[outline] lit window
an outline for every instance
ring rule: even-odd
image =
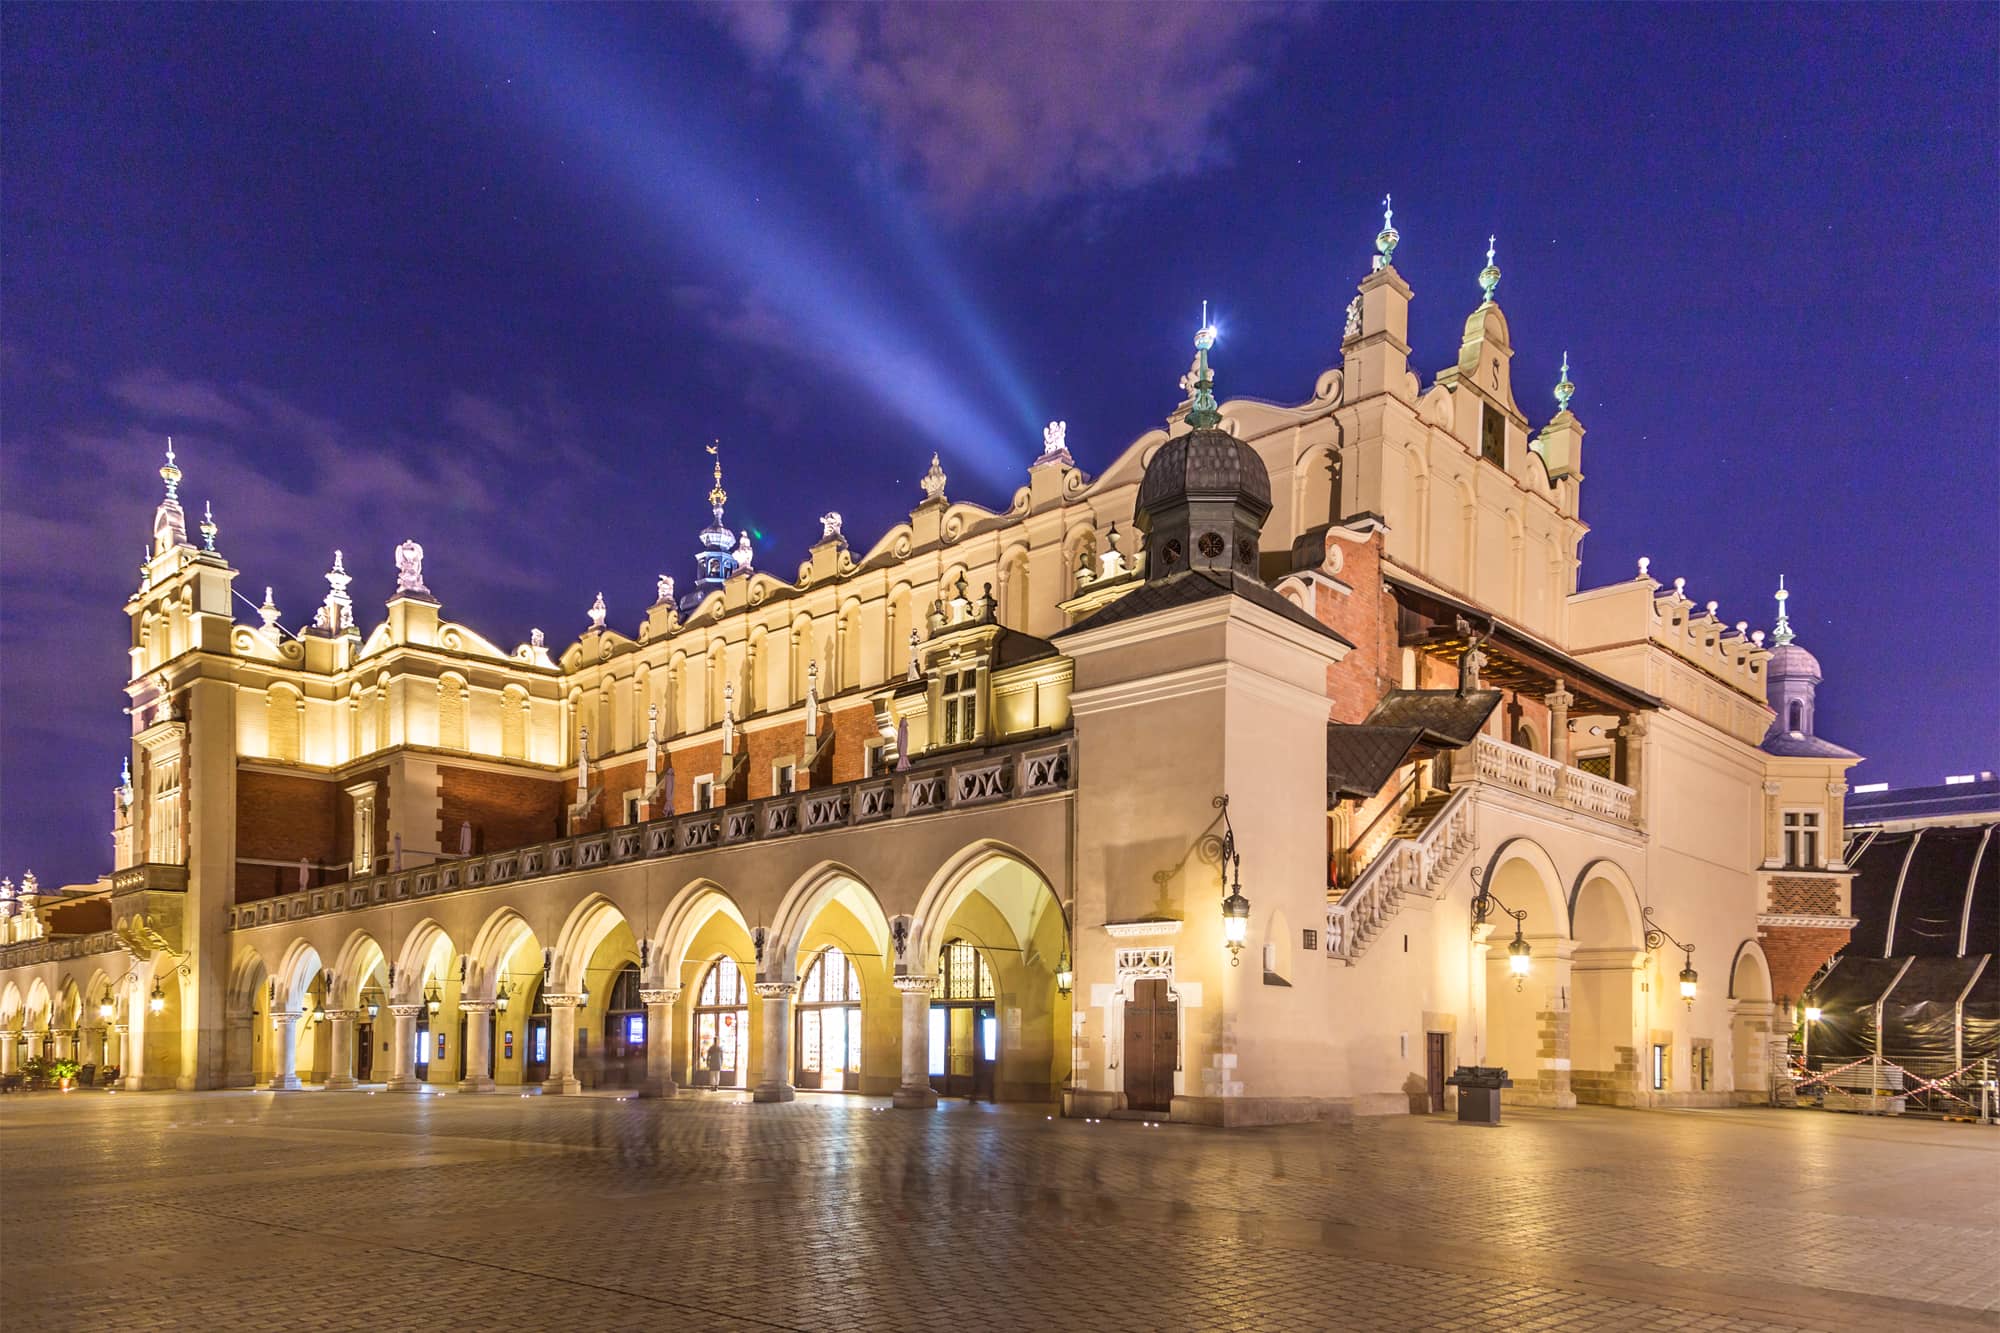
[[[947,672],[942,679],[941,698],[943,726],[942,743],[947,745],[970,741],[976,738],[977,718],[977,672],[973,668]]]
[[[738,1083],[748,1064],[747,1028],[748,1024],[747,988],[740,969],[733,959],[723,956],[710,965],[697,994],[693,1064],[696,1069],[707,1070],[709,1049],[719,1046],[721,1058],[718,1073],[724,1083]]]
[[[947,1030],[948,1010],[940,1006],[933,1006],[929,1011],[928,1071],[931,1076],[944,1076],[947,1071]]]
[[[991,970],[984,954],[974,946],[962,940],[956,940],[947,944],[941,954],[938,971],[942,986],[941,1000],[953,1001],[994,999],[995,991]]]
[[[1785,862],[1788,866],[1806,868],[1819,866],[1820,814],[1816,811],[1786,811],[1783,818]]]
[[[1652,1048],[1653,1053],[1652,1072],[1652,1089],[1663,1090],[1666,1085],[1666,1073],[1667,1047],[1663,1044],[1655,1044]]]
[[[422,1068],[427,1068],[429,1063],[429,1031],[427,1026],[420,1026],[417,1030],[415,1036],[415,1063]]]
[[[796,767],[792,764],[781,764],[774,767],[773,794],[782,796],[795,793]]]
[[[808,969],[801,987],[798,1021],[799,1074],[801,1086],[831,1090],[847,1088],[850,1078],[858,1088],[861,1051],[861,991],[858,975],[851,961],[838,946],[823,950]]]
[[[626,1042],[628,1046],[641,1046],[645,1044],[646,1038],[646,1019],[644,1015],[628,1015],[626,1019]]]

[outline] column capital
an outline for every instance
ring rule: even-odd
[[[392,1015],[398,1017],[411,1018],[419,1016],[426,1012],[427,1006],[422,1003],[414,1003],[410,1004],[392,1004],[388,1006]]]
[[[274,1025],[282,1023],[296,1024],[304,1015],[301,1011],[273,1011],[269,1016]]]
[[[496,1001],[490,1000],[461,1000],[458,1007],[463,1013],[491,1012],[496,1009]]]
[[[648,1005],[677,1003],[682,993],[682,987],[656,989],[642,989],[640,995],[642,1002]]]
[[[577,1008],[582,1006],[582,996],[578,994],[554,993],[546,993],[542,998],[546,1006],[552,1010],[559,1008]]]
[[[358,1009],[325,1010],[325,1015],[328,1020],[339,1021],[350,1021],[356,1019],[359,1015]]]
[[[932,993],[936,984],[935,976],[908,975],[892,978],[893,987],[906,996],[916,995],[926,996]]]
[[[785,981],[757,982],[754,988],[760,997],[767,1000],[790,999],[796,994],[796,983]]]

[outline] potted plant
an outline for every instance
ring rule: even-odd
[[[70,1090],[74,1085],[81,1066],[75,1061],[70,1059],[58,1059],[51,1064],[49,1073],[58,1088],[65,1091]]]

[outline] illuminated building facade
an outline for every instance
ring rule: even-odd
[[[1207,328],[1170,418],[1087,476],[1054,422],[1004,511],[953,501],[936,457],[908,519],[862,548],[833,513],[795,573],[754,568],[747,535],[730,544],[720,453],[694,584],[615,626],[601,594],[576,642],[503,647],[446,618],[410,541],[382,616],[363,626],[338,552],[310,629],[287,633],[267,593],[260,624],[238,623],[214,523],[189,535],[172,463],[131,615],[131,768],[115,799],[116,868],[105,880],[58,894],[16,894],[0,965],[0,1060],[81,1052],[135,1087],[633,1087],[657,1096],[715,1084],[786,1101],[802,1090],[887,1095],[902,1107],[967,1095],[1226,1125],[1443,1108],[1454,1064],[1506,1065],[1527,1103],[1716,1104],[1767,1099],[1795,958],[1833,952],[1849,923],[1841,834],[1846,750],[1775,744],[1771,648],[1650,575],[1578,590],[1583,438],[1566,366],[1554,417],[1534,428],[1510,386],[1512,348],[1491,253],[1455,361],[1426,386],[1409,364],[1407,286],[1387,224],[1345,320],[1339,358],[1300,403],[1216,402]]]

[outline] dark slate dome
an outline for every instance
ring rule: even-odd
[[[1272,508],[1270,480],[1265,464],[1251,447],[1221,428],[1208,428],[1173,436],[1155,452],[1144,473],[1135,508],[1142,516],[1194,498],[1236,500],[1263,518]]]

